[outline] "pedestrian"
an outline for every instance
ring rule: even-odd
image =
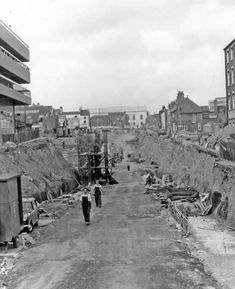
[[[96,182],[93,188],[95,197],[96,208],[97,207],[101,208],[102,204],[102,200],[101,197],[103,190],[102,186],[100,185],[99,180],[96,180]]]
[[[128,160],[127,165],[127,170],[130,171],[130,164]]]
[[[83,193],[80,197],[80,201],[82,202],[82,207],[84,218],[86,225],[90,225],[90,218],[91,202],[91,197],[90,193],[89,193],[87,188],[85,188]]]

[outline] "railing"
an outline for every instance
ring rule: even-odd
[[[31,131],[27,131],[14,134],[3,134],[2,137],[2,142],[5,143],[9,141],[9,142],[20,143],[34,139],[38,138],[39,136],[39,130],[29,130]]]
[[[0,50],[6,55],[9,57],[19,65],[25,69],[29,71],[30,71],[30,68],[26,65],[23,63],[17,58],[12,54],[4,48],[1,46],[0,45]]]
[[[8,26],[1,20],[0,19],[0,24],[10,33],[16,38],[18,39],[16,40],[19,40],[26,48],[30,48],[29,47],[16,33],[11,30],[9,26]]]
[[[181,227],[181,228],[186,236],[190,235],[189,234],[189,228],[187,215],[186,217],[179,209],[176,204],[168,199],[169,205],[169,210],[172,216]]]
[[[20,93],[30,97],[31,96],[30,91],[25,88],[22,86],[12,81],[0,74],[0,84],[4,84],[3,85],[8,87]]]

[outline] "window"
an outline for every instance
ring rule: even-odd
[[[230,50],[230,59],[233,60],[233,46]]]
[[[231,83],[234,84],[234,68],[232,66],[231,71]]]
[[[196,123],[196,114],[192,114],[192,123]]]
[[[140,125],[141,123],[141,127],[142,126],[145,124],[141,121]]]
[[[135,120],[135,115],[133,115],[132,118],[132,120]]]
[[[184,124],[183,126],[183,130],[185,130],[185,132],[188,128],[187,125]]]
[[[86,116],[83,117],[85,121],[86,117]]]
[[[231,109],[235,109],[235,95],[233,90],[232,95],[232,105]]]
[[[228,97],[228,109],[231,110],[231,97],[229,92]]]
[[[135,122],[133,122],[133,126],[135,126]]]
[[[84,124],[86,124],[86,120],[84,120]]]
[[[228,68],[227,73],[227,85],[230,86],[230,72]]]
[[[201,131],[202,127],[201,123],[198,123],[198,131]]]
[[[229,50],[227,50],[226,53],[226,62],[229,63]]]
[[[140,118],[142,121],[143,119],[143,115],[141,113]]]

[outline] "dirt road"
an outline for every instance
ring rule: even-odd
[[[95,209],[93,203],[92,224],[88,228],[83,222],[81,211],[78,203],[68,209],[65,214],[47,227],[39,229],[41,236],[35,246],[23,252],[17,262],[17,274],[9,286],[10,289],[83,289],[87,288],[94,289],[138,289],[197,288],[220,288],[212,277],[205,272],[202,264],[190,255],[186,244],[179,242],[180,238],[176,230],[170,227],[161,215],[160,209],[151,200],[149,196],[143,194],[143,186],[141,177],[137,174],[128,173],[124,164],[119,164],[115,177],[119,180],[119,185],[105,187],[104,204],[101,209]]]

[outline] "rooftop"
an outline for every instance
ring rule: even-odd
[[[225,50],[232,45],[235,41],[235,39],[234,39],[223,49]]]
[[[90,113],[93,114],[105,114],[110,113],[127,112],[147,112],[147,110],[146,106],[137,106],[133,107],[123,106],[111,106],[113,107],[100,108],[96,108],[90,109]]]
[[[16,38],[18,38],[16,39],[22,43],[22,44],[28,48],[30,47],[15,33],[7,24],[5,24],[0,18],[0,25],[1,25]]]

